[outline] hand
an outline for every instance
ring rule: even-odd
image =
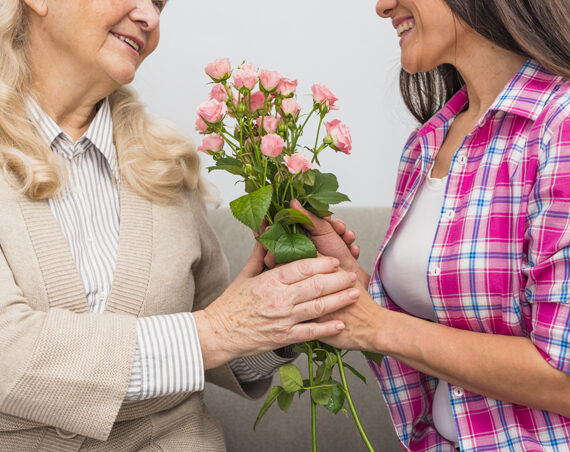
[[[252,355],[295,343],[334,336],[344,329],[343,322],[335,319],[315,321],[320,317],[341,309],[355,302],[360,292],[354,288],[356,274],[339,269],[338,259],[326,257],[296,261],[262,273],[265,252],[260,244],[256,243],[253,253],[240,274],[222,295],[205,309],[194,313],[206,369],[216,367],[239,356]]]
[[[321,219],[302,207],[298,200],[291,200],[290,207],[298,210],[306,215],[312,222],[314,226],[304,225],[308,233],[308,237],[313,241],[319,253],[323,255],[335,257],[340,261],[340,265],[343,269],[357,273],[358,278],[362,285],[366,287],[370,277],[366,271],[360,266],[356,260],[360,253],[360,248],[353,243],[355,239],[355,234],[352,230],[347,230],[346,226],[342,220]]]
[[[334,320],[342,321],[345,327],[339,334],[328,338],[322,338],[323,342],[335,347],[348,350],[360,350],[379,351],[378,346],[379,342],[378,337],[387,330],[386,326],[391,315],[390,311],[379,306],[371,297],[363,286],[358,282],[356,286],[360,293],[358,301],[342,309],[330,314],[323,316],[320,321],[327,322]]]

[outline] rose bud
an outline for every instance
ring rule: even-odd
[[[285,145],[284,141],[279,135],[273,134],[269,134],[262,137],[261,144],[261,152],[265,155],[269,157],[276,157],[280,155]]]

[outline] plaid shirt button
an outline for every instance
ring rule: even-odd
[[[460,387],[455,387],[452,392],[455,397],[462,397],[464,394],[464,390]]]

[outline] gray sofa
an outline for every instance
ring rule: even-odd
[[[308,393],[300,399],[295,399],[287,414],[280,411],[277,405],[271,407],[254,432],[253,424],[265,398],[253,401],[247,400],[218,387],[208,384],[205,393],[205,401],[211,412],[222,424],[229,452],[274,452],[309,451],[311,447],[310,418]],[[365,429],[376,451],[389,452],[400,451],[389,415],[374,376],[360,353],[352,352],[347,355],[347,361],[361,372],[367,379],[366,385],[350,373],[347,377],[356,407]],[[360,261],[364,268],[370,269],[388,225],[390,208],[371,208],[349,207],[336,209],[337,214],[357,233],[357,242],[361,247]],[[221,208],[209,210],[210,220],[220,239],[230,263],[232,278],[238,273],[252,250],[253,239],[250,231],[234,219],[228,209]],[[335,416],[322,407],[317,408],[318,451],[366,451],[352,419],[340,413]],[[305,363],[298,360],[297,364],[302,370]]]

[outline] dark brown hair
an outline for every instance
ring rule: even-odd
[[[476,32],[501,47],[528,58],[532,58],[549,71],[570,79],[570,0],[444,0],[455,15]],[[444,64],[426,73],[409,74],[402,69],[400,73],[400,88],[405,104],[416,119],[423,123],[430,119],[464,84],[458,71],[452,65]]]

